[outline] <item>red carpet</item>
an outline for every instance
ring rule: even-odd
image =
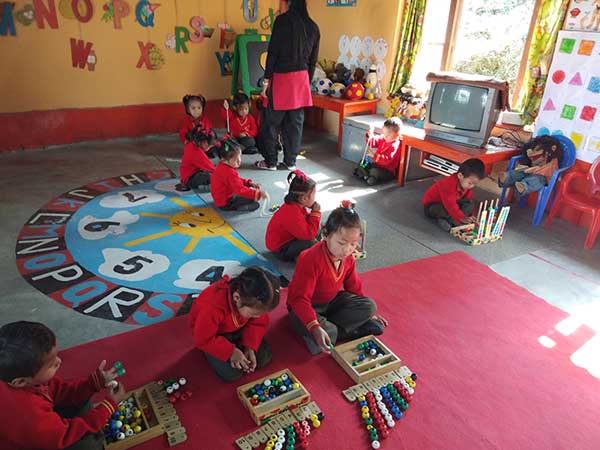
[[[569,356],[594,334],[590,329],[580,329],[570,336],[552,335],[557,344],[551,350],[538,344],[538,337],[552,333],[553,327],[567,315],[460,252],[453,253],[369,272],[362,276],[368,294],[377,300],[380,311],[391,323],[382,340],[419,376],[414,398],[407,413],[380,448],[390,450],[441,449],[556,449],[583,450],[600,448],[600,381],[570,362]],[[231,449],[236,438],[254,429],[253,422],[236,398],[234,385],[223,384],[213,375],[203,357],[192,348],[186,316],[63,351],[63,377],[87,373],[103,358],[122,361],[128,371],[123,381],[132,388],[153,380],[170,376],[185,376],[194,395],[192,399],[176,405],[189,437],[188,441],[176,448],[200,450]],[[272,315],[273,325],[267,337],[275,358],[269,367],[242,380],[241,384],[288,366],[297,375],[326,414],[322,427],[310,436],[310,448],[321,450],[370,449],[365,430],[361,429],[357,408],[342,397],[341,391],[353,383],[332,358],[322,355],[313,359],[289,330],[283,303]],[[143,449],[168,448],[166,441],[160,438],[136,448]]]

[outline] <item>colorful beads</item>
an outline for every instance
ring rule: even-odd
[[[116,361],[118,362],[115,362],[113,367],[116,371],[118,376],[122,376],[125,375],[126,371],[121,362],[120,361]]]
[[[187,379],[182,377],[178,379],[176,378],[170,378],[166,380],[159,380],[157,383],[165,390],[169,397],[168,399],[171,404],[175,404],[179,400],[183,401],[188,399],[192,397],[192,391],[187,390],[183,393],[182,387],[187,385]]]
[[[142,412],[138,406],[134,397],[131,397],[119,403],[117,411],[112,414],[107,424],[103,428],[105,439],[107,443],[123,440],[143,431],[144,424],[142,416]]]
[[[278,377],[270,379],[266,379],[261,383],[255,385],[244,394],[249,398],[251,403],[254,405],[268,401],[288,392],[299,389],[300,387],[299,383],[289,375],[285,373]]]

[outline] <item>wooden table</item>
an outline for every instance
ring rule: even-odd
[[[338,154],[341,154],[342,138],[342,125],[346,116],[358,113],[366,113],[375,114],[379,99],[369,100],[349,100],[313,94],[312,93],[313,107],[317,108],[316,125],[317,129],[323,129],[323,110],[330,110],[339,114],[338,129]]]
[[[403,186],[409,162],[411,147],[422,151],[422,153],[436,155],[440,157],[459,164],[470,158],[478,158],[484,163],[486,170],[486,174],[490,173],[494,163],[501,161],[508,160],[513,156],[521,153],[521,150],[517,148],[504,148],[500,147],[478,148],[461,145],[446,141],[434,139],[426,136],[424,130],[411,127],[404,127],[402,143],[400,153],[400,158],[398,174],[398,185]],[[422,166],[430,170],[430,167]]]

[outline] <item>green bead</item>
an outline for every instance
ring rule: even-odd
[[[114,368],[117,369],[121,369],[123,367],[121,362],[119,361],[118,361],[114,363]]]
[[[371,417],[369,417],[365,419],[365,423],[368,425],[370,425],[374,422],[373,421]]]

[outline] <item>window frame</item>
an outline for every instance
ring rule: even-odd
[[[451,0],[443,52],[440,70],[447,71],[451,68],[463,6],[465,0]],[[531,17],[527,35],[515,84],[512,97],[510,103],[512,108],[516,107],[521,89],[524,76],[527,64],[528,53],[535,27],[536,20],[542,1],[543,0],[535,0],[535,2]]]

